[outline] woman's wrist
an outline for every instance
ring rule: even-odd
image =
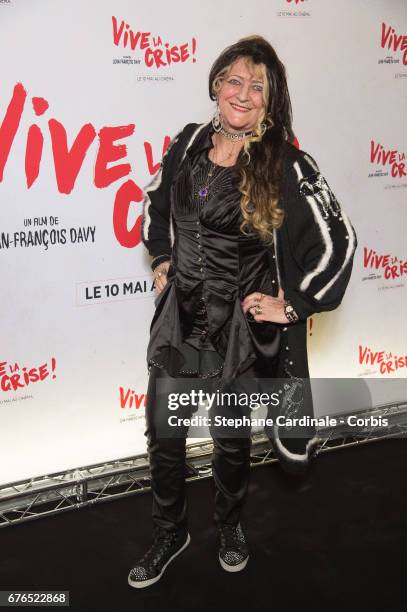
[[[171,255],[167,254],[163,254],[157,256],[152,259],[151,264],[151,268],[153,272],[159,265],[165,262],[170,262],[171,258]]]
[[[283,307],[285,316],[287,319],[288,323],[294,323],[298,321],[299,320],[299,316],[295,310],[293,306],[289,300],[284,300],[284,302]]]

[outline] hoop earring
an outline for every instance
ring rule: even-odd
[[[272,118],[271,114],[268,114],[266,118],[266,123],[268,124],[268,128],[272,128],[274,126],[274,122]]]
[[[212,124],[213,128],[217,133],[221,130],[222,126],[222,123],[220,115],[219,106],[217,103],[217,107],[214,115],[212,119]]]
[[[257,125],[254,132],[253,133],[254,136],[261,139],[266,131],[268,126],[267,125],[265,122],[260,122],[262,123],[258,124]]]
[[[273,127],[274,123],[272,119],[271,115],[267,115],[264,121],[260,123],[258,133],[258,137],[262,138],[266,131],[272,127]]]

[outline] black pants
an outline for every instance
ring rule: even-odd
[[[159,377],[169,377],[165,369],[154,366],[150,369],[146,408],[146,429],[147,445],[150,463],[151,483],[153,498],[152,516],[153,524],[168,530],[187,527],[186,469],[185,465],[186,449],[186,437],[160,437],[157,433],[155,409],[163,409],[156,400],[156,382]],[[225,523],[236,525],[239,521],[242,508],[247,496],[250,473],[251,431],[248,435],[237,438],[225,437],[219,438],[212,432],[213,443],[212,470],[215,489],[215,501],[214,520],[216,524]],[[183,369],[195,370],[198,358],[198,350],[184,343],[184,354],[187,360]],[[246,370],[245,376],[255,376],[255,369]]]

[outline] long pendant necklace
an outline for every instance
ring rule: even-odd
[[[209,193],[209,187],[212,180],[212,177],[215,171],[216,167],[214,163],[210,160],[209,169],[205,181],[201,188],[198,191],[198,195],[200,199],[204,201],[207,200]]]
[[[215,151],[214,156],[214,163],[209,158],[209,167],[206,179],[199,189],[198,191],[198,195],[202,203],[208,200],[209,193],[209,189],[211,184],[215,182],[215,181],[222,172],[224,168],[226,168],[229,166],[222,166],[218,165],[217,161],[217,147],[216,142],[214,146]],[[234,144],[232,148],[226,157],[219,162],[225,161],[231,157],[234,149]]]

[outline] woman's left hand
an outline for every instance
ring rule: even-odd
[[[246,296],[242,302],[242,307],[245,314],[249,310],[256,322],[271,322],[283,324],[289,323],[284,311],[284,291],[280,287],[277,298],[272,296],[258,292],[252,293]],[[260,305],[262,313],[260,314],[256,314],[255,306]]]

